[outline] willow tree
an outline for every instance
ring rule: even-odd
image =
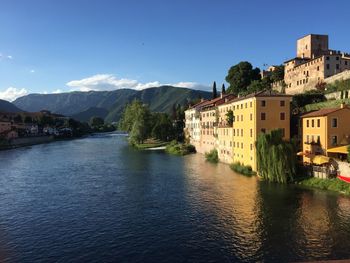
[[[278,129],[266,134],[263,133],[259,135],[256,143],[257,155],[257,170],[259,175],[264,179],[268,181],[283,183],[293,180],[296,173],[296,150],[294,144],[283,140],[283,134],[282,130]]]

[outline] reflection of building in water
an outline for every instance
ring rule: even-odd
[[[220,229],[219,233],[226,233],[225,237],[217,237],[225,240],[226,246],[230,247],[233,254],[241,260],[250,261],[256,261],[260,259],[261,255],[261,236],[262,228],[260,224],[260,216],[258,212],[259,201],[257,199],[257,181],[255,177],[251,178],[242,176],[235,175],[228,166],[220,163],[216,166],[203,162],[203,155],[193,155],[187,158],[185,164],[185,170],[192,172],[187,173],[190,181],[187,186],[190,193],[196,193],[189,200],[196,209],[200,209],[200,213],[204,213],[208,221],[212,220],[211,224]]]
[[[297,220],[300,230],[299,236],[301,245],[305,254],[304,258],[325,258],[326,256],[331,254],[335,241],[332,237],[331,230],[333,222],[330,216],[333,212],[332,209],[337,210],[336,200],[333,196],[329,196],[322,193],[318,195],[317,192],[303,192],[300,201],[300,209]]]

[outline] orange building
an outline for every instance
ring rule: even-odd
[[[302,116],[302,123],[303,131],[302,129],[303,161],[306,163],[312,163],[315,156],[318,155],[333,157],[337,152],[332,150],[340,146],[349,144],[350,128],[350,108],[343,103],[339,108],[333,108],[323,109],[308,113]]]

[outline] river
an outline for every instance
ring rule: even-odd
[[[158,151],[138,151],[127,146],[126,136],[107,134],[69,141],[63,141],[0,152],[0,262],[254,262],[258,261],[279,262],[350,258],[350,198],[328,192],[261,182],[254,177],[250,178],[233,173],[227,165],[206,163],[202,155],[198,154],[181,157],[169,155]]]

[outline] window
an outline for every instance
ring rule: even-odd
[[[250,144],[250,150],[253,150],[253,144]]]
[[[283,100],[281,101],[280,102],[280,106],[283,107],[285,106],[285,101]]]
[[[329,56],[328,57],[327,55],[326,60],[329,60]]]
[[[332,128],[337,128],[337,118],[332,118]]]
[[[241,129],[241,136],[243,136],[243,129]]]
[[[326,69],[329,70],[330,69],[330,65],[328,64],[326,64]]]
[[[306,123],[307,129],[309,126],[309,120],[307,120]]]
[[[253,131],[254,130],[250,129],[250,137],[253,137]]]
[[[261,113],[261,120],[266,120],[266,113]]]
[[[306,137],[306,142],[309,143],[310,142],[310,138],[308,134]]]
[[[319,129],[320,125],[320,119],[317,119],[317,126]]]
[[[251,122],[253,118],[253,114],[251,112],[250,117]]]
[[[319,71],[319,66],[317,66],[317,71]]]
[[[247,108],[247,103],[245,103],[245,108]]]
[[[241,121],[243,121],[243,115],[241,115]]]
[[[261,107],[265,107],[266,106],[266,102],[267,101],[263,100],[261,102]]]
[[[338,55],[336,58],[337,62],[339,59]]]
[[[280,114],[280,120],[285,120],[285,114],[286,113],[282,112]]]
[[[332,137],[331,136],[332,140],[331,144],[332,142],[332,146],[336,146],[337,144],[337,136],[333,136]]]
[[[348,65],[348,62],[346,61],[343,63],[346,65]]]
[[[339,64],[336,64],[336,69],[339,70]]]
[[[243,104],[241,104],[241,109],[243,109]]]
[[[250,107],[252,107],[252,102],[250,102]]]
[[[264,128],[262,128],[261,131],[262,133],[266,133],[266,129]]]
[[[243,150],[243,143],[241,143],[241,147]]]
[[[312,119],[311,123],[311,127],[314,127],[314,119]]]

